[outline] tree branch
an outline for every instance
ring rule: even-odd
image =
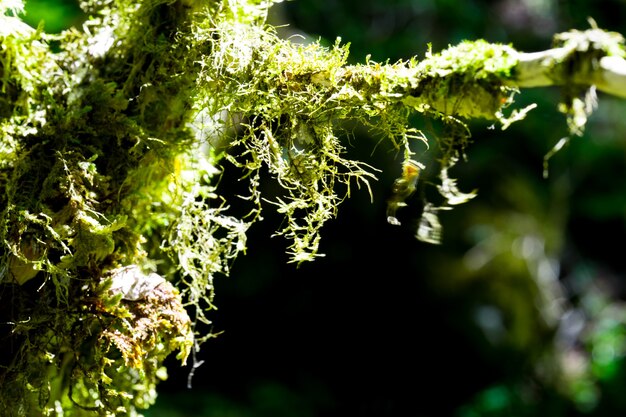
[[[624,38],[618,33],[605,31],[595,28],[585,31],[571,31],[554,36],[558,47],[544,51],[531,53],[517,53],[519,63],[512,81],[518,88],[542,87],[555,85],[564,86],[570,84],[589,86],[594,86],[599,90],[617,97],[626,98],[626,61],[624,57]]]
[[[519,62],[515,79],[515,84],[521,88],[543,87],[557,85],[564,85],[568,80],[553,78],[553,63],[561,62],[571,53],[565,48],[556,48],[533,53],[518,53]],[[589,73],[582,75],[577,75],[572,81],[582,84],[595,85],[598,90],[617,97],[626,98],[626,59],[616,56],[604,56],[594,65]]]

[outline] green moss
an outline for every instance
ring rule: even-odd
[[[139,302],[110,302],[108,293],[98,288],[120,265],[152,265],[140,243],[146,240],[144,222],[135,218],[126,201],[140,202],[145,209],[159,203],[156,191],[138,196],[146,187],[142,173],[156,171],[153,165],[173,160],[191,140],[184,122],[180,96],[171,93],[178,88],[184,96],[192,79],[174,76],[186,62],[159,59],[157,66],[155,51],[164,54],[176,42],[141,43],[136,37],[151,36],[161,39],[186,19],[180,11],[164,7],[164,3],[146,4],[137,11],[129,2],[115,19],[103,5],[91,4],[102,12],[91,23],[93,37],[73,30],[61,35],[63,50],[55,55],[47,49],[45,34],[25,28],[13,18],[2,17],[19,29],[2,34],[1,76],[3,81],[1,186],[2,211],[2,284],[17,287],[10,301],[16,308],[2,313],[4,322],[14,323],[5,335],[8,362],[2,362],[0,408],[12,415],[79,415],[136,415],[136,409],[145,408],[154,400],[156,383],[163,375],[162,362],[169,353],[179,350],[184,361],[193,342],[189,317],[182,305],[181,294],[169,284],[154,290]],[[126,65],[129,55],[139,62],[151,62],[153,82],[169,81],[152,93],[163,94],[158,102],[140,94],[147,81]],[[107,33],[130,42],[109,55],[105,64]],[[165,174],[159,170],[158,182],[162,184]],[[135,39],[126,38],[126,29]]]
[[[467,118],[481,118],[493,120],[515,90],[505,86],[504,82],[510,75],[517,62],[515,51],[509,46],[493,44],[481,40],[472,42],[465,41],[438,54],[428,53],[426,59],[415,65],[410,81],[414,90],[407,103],[421,110],[425,108],[433,109],[447,116]]]
[[[17,358],[0,376],[4,387],[23,386],[27,388],[0,394],[0,398],[21,398],[11,409],[63,410],[67,413],[133,414],[135,409],[147,407],[153,399],[161,362],[169,352],[179,350],[184,360],[192,344],[195,348],[210,335],[197,334],[191,341],[189,313],[194,321],[209,322],[215,275],[228,273],[232,260],[246,249],[246,230],[260,218],[264,207],[259,185],[261,170],[267,170],[284,191],[270,202],[287,220],[277,234],[289,239],[291,260],[298,263],[319,257],[320,231],[355,184],[367,187],[376,170],[359,161],[346,159],[340,137],[342,121],[355,120],[371,127],[410,157],[410,141],[427,139],[407,123],[413,110],[458,126],[461,117],[493,117],[507,91],[499,83],[512,63],[506,60],[506,49],[479,43],[418,61],[347,66],[348,46],[296,45],[281,39],[263,22],[270,2],[222,2],[93,2],[83,4],[92,17],[86,24],[89,32],[70,30],[54,37],[61,42],[61,51],[53,55],[45,45],[46,34],[26,29],[14,18],[4,17],[22,30],[2,33],[3,129],[1,174],[4,207],[2,229],[3,285],[20,285],[15,305],[31,297],[31,281],[40,289],[37,305],[24,306],[6,320],[15,324],[8,336],[19,346],[8,355]],[[157,289],[136,305],[108,295],[105,282],[121,268],[136,265],[153,272],[157,268],[181,289],[168,289],[167,301]],[[228,204],[218,196],[216,164],[223,157],[242,169],[249,184],[250,214],[239,219],[228,215]],[[429,211],[420,236],[430,238],[437,223],[435,207]],[[460,98],[450,110],[439,99],[444,94]],[[480,96],[484,103],[470,113],[467,98]],[[445,192],[459,195],[450,180]],[[465,141],[465,135],[450,137]]]
[[[449,172],[471,141],[466,119],[483,118],[500,122],[504,129],[526,112],[502,113],[512,103],[515,90],[507,86],[517,61],[511,47],[480,42],[466,42],[420,60],[347,66],[348,45],[295,44],[279,38],[264,22],[271,1],[113,0],[82,2],[90,17],[83,31],[72,29],[53,36],[31,29],[6,13],[9,3],[0,1],[0,88],[0,285],[12,288],[9,308],[0,308],[3,327],[0,369],[0,407],[10,415],[135,415],[153,402],[165,357],[176,351],[181,361],[211,335],[192,332],[197,322],[210,322],[215,276],[228,274],[233,260],[246,250],[246,232],[269,205],[286,217],[277,234],[287,238],[291,262],[307,262],[318,256],[322,229],[354,187],[369,187],[377,169],[346,157],[341,133],[344,122],[359,122],[404,153],[405,162],[390,205],[390,219],[415,188],[419,177],[407,171],[408,165],[425,168],[411,150],[413,141],[438,141],[436,158],[442,205],[427,202],[415,236],[430,242],[439,242],[441,229],[436,213],[472,198],[474,193],[461,193]],[[220,169],[231,169],[238,166],[248,186],[249,213],[233,217],[218,185]],[[443,123],[442,135],[430,139],[408,123],[414,113]],[[261,176],[268,172],[282,190],[270,199],[260,193]],[[60,52],[52,53],[46,43],[50,39],[60,42]]]

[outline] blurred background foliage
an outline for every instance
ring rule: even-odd
[[[457,209],[442,213],[443,245],[433,247],[412,238],[420,210],[418,198],[401,211],[402,227],[388,225],[384,207],[394,179],[400,172],[400,156],[356,125],[345,139],[349,154],[384,170],[373,185],[374,202],[363,189],[342,205],[338,218],[326,227],[321,247],[326,256],[299,268],[286,263],[285,242],[270,236],[281,220],[267,208],[264,221],[251,231],[248,255],[237,260],[230,277],[217,280],[212,330],[220,335],[206,343],[198,354],[191,389],[186,388],[191,367],[181,368],[172,360],[169,380],[162,383],[158,402],[146,417],[211,417],[408,416],[415,417],[626,416],[626,262],[623,243],[626,232],[626,102],[603,95],[583,137],[574,139],[550,160],[548,178],[542,177],[544,156],[566,133],[566,122],[556,109],[560,92],[555,87],[524,91],[517,98],[517,106],[535,102],[539,107],[506,131],[472,121],[473,143],[467,150],[467,161],[453,169],[463,191],[478,189],[478,197]],[[398,60],[424,56],[430,43],[435,52],[468,38],[508,43],[526,52],[549,49],[554,32],[587,28],[592,17],[599,27],[626,34],[625,0],[470,0],[295,0],[276,5],[271,18],[284,36],[300,35],[332,44],[337,36],[351,45],[351,62]],[[28,0],[25,19],[36,27],[42,19],[47,33],[80,24],[82,17],[76,3],[62,0]],[[234,195],[240,184],[226,171],[221,188]],[[415,120],[429,138],[437,127]],[[436,157],[434,146],[421,158],[426,162]],[[420,155],[426,150],[417,142],[414,150]]]

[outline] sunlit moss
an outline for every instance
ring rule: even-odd
[[[258,0],[203,1],[185,0],[89,0],[80,4],[90,17],[81,30],[71,29],[54,36],[30,28],[14,17],[22,7],[18,1],[0,1],[0,261],[0,282],[6,302],[0,310],[3,322],[0,370],[0,408],[12,415],[135,415],[154,401],[156,383],[164,376],[162,361],[174,351],[182,361],[210,335],[195,332],[197,322],[209,323],[207,313],[213,306],[214,276],[229,273],[231,262],[246,249],[246,230],[261,218],[267,202],[286,218],[276,233],[287,238],[291,261],[299,263],[318,257],[322,229],[355,185],[369,188],[377,169],[346,157],[341,127],[346,120],[359,122],[404,153],[405,163],[423,167],[411,150],[411,142],[431,140],[408,123],[414,113],[443,122],[445,132],[437,138],[439,190],[445,203],[439,207],[427,201],[416,237],[437,243],[441,229],[436,212],[472,198],[458,189],[448,170],[462,157],[471,136],[465,120],[479,117],[501,123],[503,128],[524,116],[524,111],[503,115],[516,90],[508,86],[517,60],[512,47],[468,41],[437,54],[429,52],[424,60],[347,65],[348,45],[295,44],[280,38],[264,20],[272,1]],[[219,186],[220,171],[233,166],[238,167],[248,185],[249,214],[233,216]],[[260,182],[266,172],[281,188],[277,196],[262,196]],[[393,201],[399,207],[414,189],[417,176],[406,179],[411,184]],[[51,39],[61,44],[54,54],[46,43]],[[130,280],[133,288],[115,281]]]

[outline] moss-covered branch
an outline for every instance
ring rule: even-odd
[[[531,53],[517,53],[518,64],[513,81],[519,88],[540,87],[558,85],[563,86],[571,83],[589,86],[595,86],[599,90],[618,97],[626,97],[626,62],[623,49],[624,39],[620,34],[606,32],[596,28],[585,31],[573,31],[558,35],[556,39],[558,47],[544,51]]]
[[[614,87],[624,74],[613,65],[624,58],[622,37],[596,30],[558,35],[561,47],[542,54],[522,54],[507,46],[469,40],[440,52],[392,64],[371,62],[347,66],[348,47],[338,42],[329,49],[315,43],[300,45],[279,38],[264,20],[272,1],[95,0],[82,2],[90,17],[82,30],[72,29],[54,37],[26,26],[16,17],[19,1],[0,1],[0,254],[1,316],[0,407],[10,415],[134,415],[153,401],[164,358],[176,350],[182,360],[208,336],[195,325],[210,322],[206,314],[212,307],[214,276],[228,273],[232,260],[246,249],[246,231],[261,218],[267,200],[286,218],[278,233],[291,241],[288,251],[297,264],[318,257],[321,230],[354,185],[367,187],[377,171],[365,163],[345,158],[342,122],[357,120],[404,153],[404,163],[389,202],[388,221],[397,225],[396,212],[415,188],[423,163],[411,150],[411,142],[437,140],[440,204],[426,203],[416,237],[436,243],[440,230],[436,212],[472,198],[473,193],[462,193],[448,173],[470,141],[466,120],[480,118],[498,121],[504,129],[530,109],[508,110],[519,87],[553,84],[563,85],[568,92],[564,105],[573,133],[581,132],[589,108],[579,105],[579,94],[593,84],[614,93],[624,89]],[[231,217],[228,204],[217,184],[221,170],[233,169],[229,162],[240,168],[249,185],[248,215]],[[428,138],[408,122],[415,113],[442,122],[445,131],[440,138]],[[266,172],[281,188],[281,193],[269,199],[261,194],[261,176]],[[47,42],[60,44],[60,51],[52,51]]]

